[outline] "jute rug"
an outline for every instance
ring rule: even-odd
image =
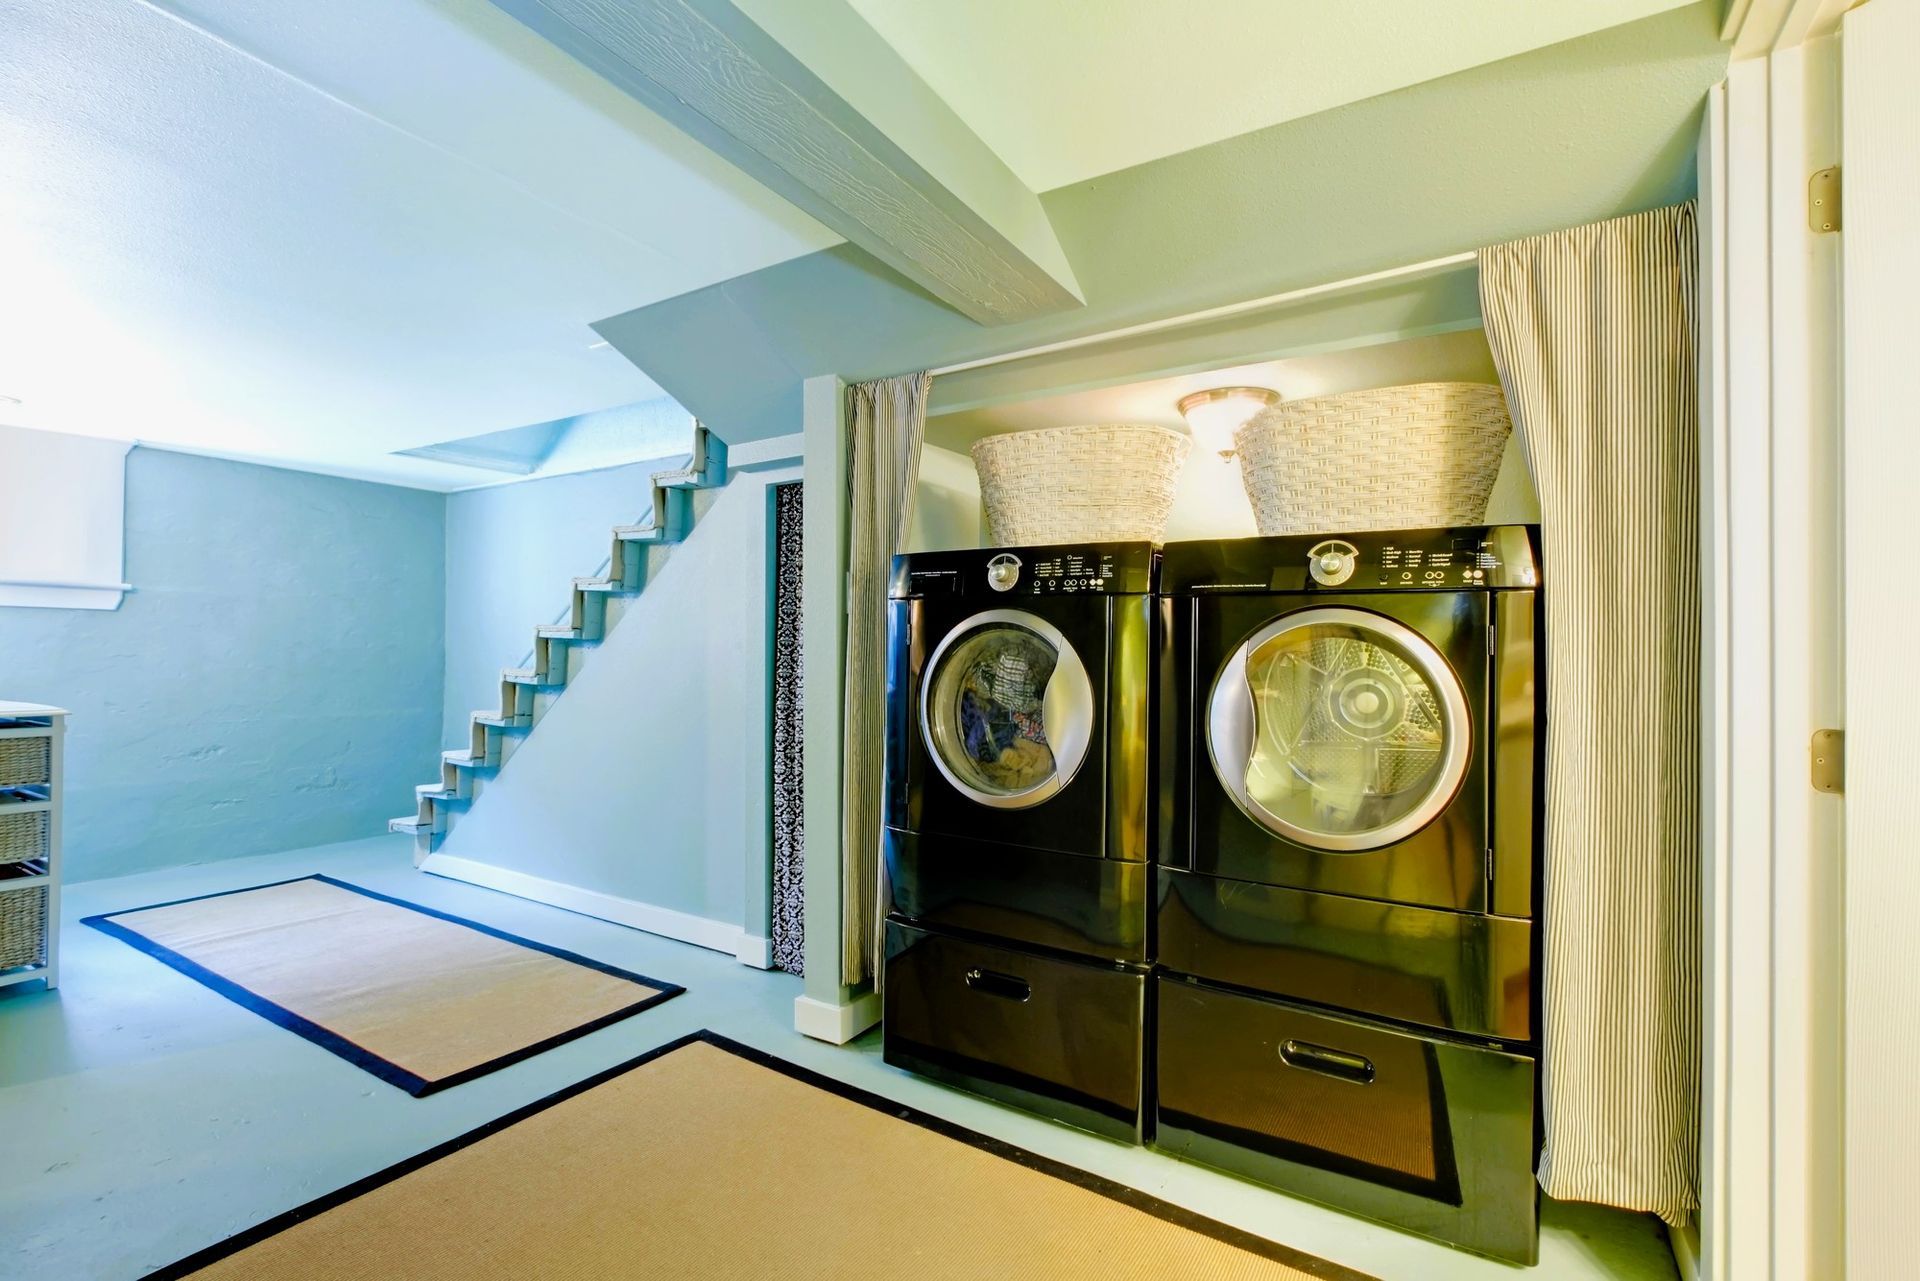
[[[620,1020],[681,993],[685,989],[330,878],[315,876],[86,918],[84,923],[127,942],[240,1004],[416,1096],[459,1084]]]
[[[854,1281],[1013,1279],[1035,1281],[1373,1281],[1355,1273],[833,1081],[704,1031],[604,1073],[154,1273],[148,1281],[353,1281],[405,1277],[409,1281],[624,1281],[629,1278],[830,1278]]]

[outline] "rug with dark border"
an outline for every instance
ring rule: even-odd
[[[116,937],[234,1002],[417,1097],[464,1083],[649,1009],[683,992],[685,988],[327,876],[318,874],[85,917],[83,924]]]
[[[1067,1281],[1174,1277],[1256,1281],[1377,1281],[1369,1277],[816,1073],[708,1031],[687,1035],[151,1273],[150,1280],[342,1281],[404,1276],[413,1281],[492,1276],[600,1281],[642,1276],[952,1278],[992,1276]]]

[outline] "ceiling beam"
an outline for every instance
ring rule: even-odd
[[[842,0],[743,0],[765,27],[731,0],[493,0],[497,5],[712,150],[964,315],[982,324],[1006,324],[1082,306],[1083,298],[1040,202]]]

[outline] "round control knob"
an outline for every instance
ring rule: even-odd
[[[1021,563],[1018,558],[1010,554],[1002,554],[994,557],[989,561],[987,568],[987,576],[989,587],[998,592],[1010,591],[1019,581]]]
[[[1337,586],[1349,580],[1357,568],[1358,552],[1351,544],[1336,540],[1330,540],[1315,546],[1309,553],[1309,573],[1315,582],[1324,586]]]

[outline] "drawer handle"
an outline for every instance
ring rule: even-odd
[[[1363,1085],[1372,1083],[1375,1076],[1374,1063],[1362,1056],[1292,1039],[1282,1043],[1279,1051],[1280,1057],[1288,1066]]]
[[[1031,997],[1031,987],[1028,982],[1011,975],[975,968],[966,971],[965,980],[968,987],[981,993],[1019,1002],[1026,1002]]]

